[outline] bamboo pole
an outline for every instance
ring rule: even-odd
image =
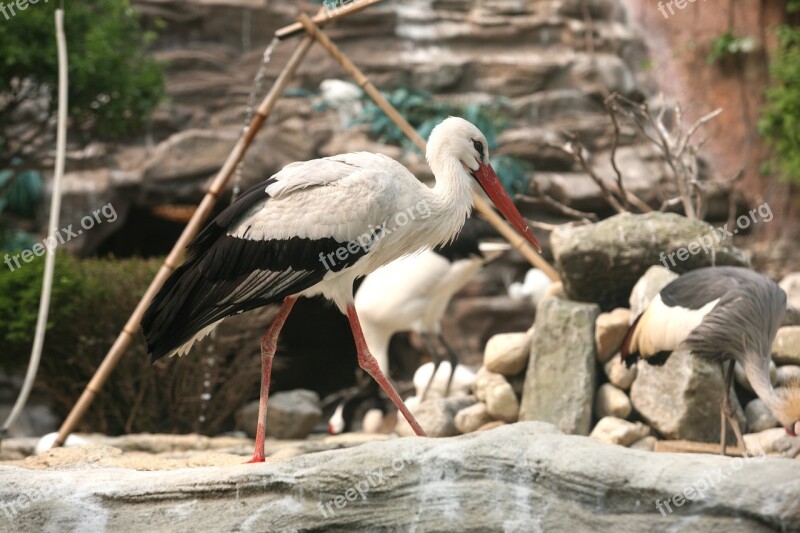
[[[168,277],[180,264],[185,249],[202,227],[239,163],[243,158],[258,131],[273,109],[313,42],[313,38],[307,36],[300,43],[270,90],[257,109],[246,132],[242,135],[213,181],[208,190],[148,288],[77,402],[63,423],[53,447],[61,446],[80,421],[132,341],[138,334],[142,318],[149,304]]]
[[[317,26],[324,26],[339,19],[361,11],[384,0],[361,0],[340,8],[338,8],[334,11],[328,11],[324,8],[317,14],[312,19]],[[277,30],[274,34],[280,41],[303,32],[304,28],[300,22],[296,22]]]
[[[330,39],[305,13],[301,13],[298,19],[308,34],[314,37],[320,44],[340,65],[419,149],[425,155],[426,145],[424,140],[403,116],[391,105],[366,76]],[[482,197],[474,192],[473,199],[475,207],[500,234],[535,267],[540,269],[555,281],[561,280],[556,271],[510,226],[506,223]]]

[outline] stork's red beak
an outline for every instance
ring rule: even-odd
[[[515,230],[527,240],[537,251],[542,252],[540,245],[525,221],[513,203],[492,167],[487,163],[480,163],[478,169],[472,173],[473,175],[491,200]]]

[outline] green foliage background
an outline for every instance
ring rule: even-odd
[[[800,28],[784,25],[778,29],[780,46],[769,68],[774,83],[765,91],[766,105],[759,123],[759,130],[772,147],[775,155],[774,160],[767,167],[767,171],[776,173],[784,179],[800,183]],[[800,10],[800,1],[789,3],[789,9]]]
[[[215,353],[215,364],[211,366],[197,353],[151,365],[142,335],[137,335],[81,423],[80,430],[116,434],[136,432],[185,433],[197,431],[212,435],[231,428],[234,411],[258,394],[260,360],[257,354],[257,342],[253,352]],[[49,403],[60,418],[67,415],[104,357],[162,263],[160,259],[78,259],[61,253],[57,258],[52,297],[44,348],[35,394]],[[11,272],[5,264],[0,264],[0,366],[11,372],[24,372],[28,362],[37,315],[44,261],[43,256]],[[201,393],[212,393],[212,399],[201,401]],[[201,415],[207,419],[201,425],[198,421]]]
[[[65,9],[65,30],[68,50],[70,115],[81,128],[89,128],[100,134],[119,134],[133,132],[145,124],[154,108],[164,96],[164,80],[161,68],[145,50],[156,34],[141,30],[138,17],[128,0],[94,0],[90,2],[67,2]],[[53,94],[57,91],[57,61],[54,14],[58,1],[45,2],[41,1],[1,23],[0,40],[0,92],[11,92],[13,80],[27,80]]]

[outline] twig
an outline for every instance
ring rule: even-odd
[[[535,196],[530,196],[522,194],[516,196],[528,201],[541,201],[550,207],[556,210],[561,214],[566,216],[573,217],[586,222],[586,223],[599,221],[599,217],[594,213],[581,211],[568,206],[549,196],[542,193],[540,193]]]

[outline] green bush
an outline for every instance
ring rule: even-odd
[[[127,0],[96,0],[92,2],[69,2],[65,9],[65,27],[69,64],[69,113],[79,126],[103,134],[116,134],[132,132],[146,124],[152,111],[164,95],[164,82],[161,68],[145,50],[155,35],[140,28],[138,16]],[[54,11],[59,2],[39,2],[4,22],[0,37],[0,49],[3,57],[0,61],[0,93],[15,96],[0,108],[0,116],[13,110],[11,104],[35,95],[52,98],[56,95],[58,70],[55,37]],[[21,80],[26,82],[25,94],[20,86]]]
[[[775,172],[783,178],[800,183],[800,29],[782,25],[778,30],[779,40],[779,47],[770,66],[770,71],[774,84],[765,91],[766,104],[759,125],[760,132],[774,150],[774,159],[767,166],[767,170]]]
[[[199,430],[212,434],[228,427],[234,411],[258,391],[260,361],[251,354],[216,354],[216,363],[210,371],[203,357],[192,355],[151,364],[141,334],[138,334],[82,422],[79,429],[114,434],[133,432],[185,433]],[[160,260],[125,259],[78,259],[65,255],[58,255],[48,325],[36,393],[47,399],[60,417],[66,416],[101,362],[160,266]],[[44,261],[42,257],[11,272],[4,264],[0,272],[0,363],[11,371],[23,371],[28,361],[36,320]],[[200,397],[205,392],[211,393],[211,399],[203,402]],[[201,414],[207,418],[203,424],[197,424]]]

